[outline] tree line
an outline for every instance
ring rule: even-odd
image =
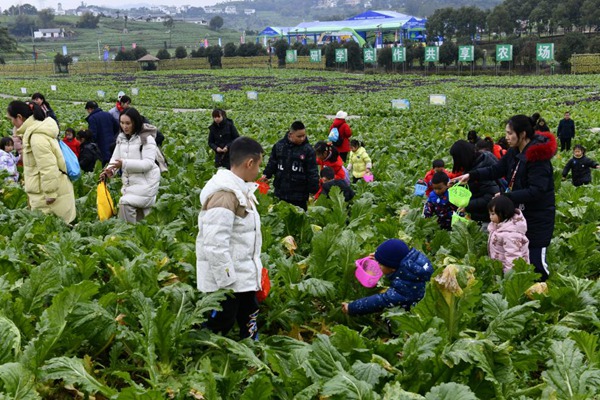
[[[478,34],[498,37],[503,34],[507,35],[527,33],[546,34],[551,35],[556,34],[559,29],[566,33],[573,32],[600,31],[600,0],[506,0],[489,11],[474,6],[457,8],[448,7],[438,9],[427,19],[426,28],[428,37],[442,37],[447,40],[455,38],[468,38],[472,39]]]

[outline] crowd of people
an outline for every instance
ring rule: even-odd
[[[78,160],[80,169],[85,172],[93,172],[98,162],[103,167],[98,179],[104,180],[119,175],[123,181],[119,206],[119,217],[128,222],[138,222],[149,213],[156,200],[160,179],[160,172],[157,162],[162,154],[157,147],[159,140],[158,130],[153,126],[130,105],[131,99],[123,93],[119,96],[116,107],[118,113],[103,111],[95,101],[88,101],[85,105],[88,127],[77,132],[71,127],[66,127],[62,140]],[[29,102],[17,100],[11,102],[7,108],[7,116],[13,126],[13,136],[0,139],[0,168],[8,172],[9,180],[20,183],[18,164],[23,166],[23,186],[27,194],[30,208],[57,215],[67,223],[72,223],[76,217],[75,199],[73,185],[67,174],[67,165],[59,143],[60,130],[57,115],[41,93],[35,93]]]
[[[214,153],[215,174],[205,185],[200,194],[201,209],[198,217],[197,256],[197,286],[202,293],[231,288],[235,294],[222,302],[222,310],[213,312],[206,326],[215,332],[227,333],[237,322],[241,338],[257,338],[258,304],[256,294],[262,287],[260,216],[256,207],[255,190],[272,179],[275,197],[306,211],[311,201],[328,195],[337,186],[348,203],[355,195],[354,184],[373,181],[373,163],[363,142],[353,138],[346,111],[339,111],[329,129],[329,139],[310,144],[305,124],[295,120],[272,148],[266,165],[260,174],[264,151],[257,141],[240,135],[234,123],[221,108],[212,112],[213,123],[208,128],[208,145]],[[423,216],[436,218],[441,229],[452,230],[454,215],[467,217],[489,233],[488,250],[490,257],[501,261],[504,272],[509,272],[518,258],[532,264],[543,282],[550,274],[545,254],[553,235],[556,209],[552,159],[557,151],[557,139],[537,112],[531,117],[517,114],[507,121],[504,138],[495,142],[488,136],[481,138],[476,131],[469,131],[466,140],[457,140],[448,151],[453,163],[450,170],[441,158],[435,160],[420,183],[426,186]],[[150,213],[156,201],[161,178],[160,147],[165,136],[131,105],[131,98],[120,92],[116,106],[106,113],[93,101],[86,102],[88,129],[65,128],[63,140],[78,158],[82,171],[93,172],[98,161],[101,165],[100,181],[118,177],[122,180],[118,217],[130,223],[139,222]],[[36,92],[30,102],[12,101],[7,108],[8,117],[14,127],[13,136],[0,139],[0,168],[6,170],[10,181],[20,182],[18,164],[22,163],[23,183],[32,209],[56,215],[71,224],[76,218],[73,184],[67,176],[65,161],[58,143],[60,130],[56,114],[42,94]],[[382,243],[371,256],[391,283],[387,292],[342,304],[342,311],[350,315],[372,313],[393,306],[411,307],[423,298],[425,285],[434,270],[427,256],[397,238]],[[564,180],[571,171],[573,185],[580,186],[591,182],[590,169],[599,169],[600,165],[585,156],[586,149],[578,143],[562,173]],[[556,130],[563,151],[569,151],[576,126],[567,111]],[[454,205],[450,191],[454,185],[463,185],[471,194],[464,205]]]

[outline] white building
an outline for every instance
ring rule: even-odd
[[[229,6],[225,7],[225,12],[227,14],[237,14],[237,11],[235,6]]]
[[[244,9],[244,14],[247,15],[252,15],[256,13],[256,10],[254,9]]]
[[[34,31],[34,39],[43,39],[62,38],[66,35],[63,28],[55,28],[53,29],[41,29]]]
[[[204,9],[205,13],[210,14],[218,14],[223,13],[223,9],[219,7],[205,7]]]
[[[338,1],[336,0],[319,0],[317,5],[316,8],[334,8],[338,6]]]
[[[64,11],[61,3],[58,3],[57,8],[56,12],[55,10],[55,15],[58,16],[62,16],[66,15],[65,9]]]

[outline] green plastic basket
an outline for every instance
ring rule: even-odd
[[[469,219],[465,217],[461,216],[456,212],[455,211],[452,215],[451,220],[451,226],[453,227],[458,223],[462,223],[467,224],[471,223],[472,220]]]
[[[449,198],[449,202],[460,208],[468,206],[470,200],[472,195],[470,191],[467,187],[459,185],[454,185],[448,189]]]

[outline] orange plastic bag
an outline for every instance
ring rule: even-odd
[[[258,291],[257,291],[256,295],[258,302],[263,302],[267,297],[270,291],[271,285],[267,269],[263,267],[262,269],[261,276],[261,285],[262,289]]]

